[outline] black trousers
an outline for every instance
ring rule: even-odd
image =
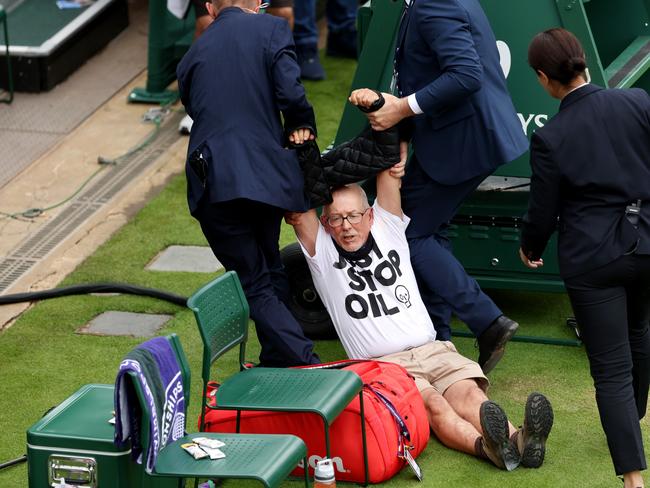
[[[439,340],[451,340],[451,322],[452,312],[461,320],[466,323],[476,337],[480,336],[502,312],[491,299],[481,289],[475,279],[469,276],[452,252],[452,246],[447,234],[449,223],[462,203],[488,175],[481,175],[465,182],[453,185],[444,185],[432,180],[425,172],[414,155],[409,162],[408,169],[402,183],[402,205],[404,212],[411,220],[406,232],[409,244],[412,264],[421,296],[434,325]]]
[[[587,352],[596,392],[596,398],[602,425],[606,435],[611,457],[617,474],[646,469],[646,464],[639,420],[645,415],[650,377],[650,255],[626,255],[607,265],[580,275],[566,279],[565,283]]]
[[[250,316],[254,322],[261,347],[260,359],[261,365],[269,367],[284,367],[320,363],[319,357],[313,352],[313,343],[305,336],[301,327],[286,306],[289,296],[289,284],[281,262],[278,241],[284,210],[259,202],[239,199],[232,201],[201,205],[195,215],[215,255],[227,270],[236,270],[250,308]]]

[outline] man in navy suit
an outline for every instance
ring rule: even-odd
[[[178,64],[177,73],[182,103],[194,121],[189,143],[186,171],[190,212],[198,221],[215,255],[226,268],[237,272],[246,296],[261,345],[260,361],[263,366],[287,366],[319,363],[311,341],[304,336],[302,329],[285,305],[289,295],[288,282],[282,267],[278,244],[281,221],[285,210],[304,211],[308,206],[303,191],[303,178],[295,152],[285,148],[288,140],[300,144],[315,134],[314,114],[299,80],[300,72],[288,23],[282,19],[267,15],[254,15],[259,9],[259,0],[214,0],[206,5],[213,21]]]
[[[478,0],[408,0],[398,33],[395,56],[395,71],[399,98],[386,93],[384,107],[368,116],[372,127],[381,131],[402,121],[411,140],[413,152],[402,187],[402,207],[411,220],[407,232],[412,260],[421,293],[441,339],[449,341],[451,312],[463,320],[478,338],[480,364],[485,372],[491,371],[503,354],[505,345],[519,325],[505,316],[454,257],[446,233],[448,224],[465,198],[500,165],[512,161],[526,151],[528,143],[507,90],[505,78],[500,66],[496,40]],[[370,90],[354,91],[350,99],[355,104],[368,103],[367,97],[377,97]]]

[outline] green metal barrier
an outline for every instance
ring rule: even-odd
[[[557,112],[559,103],[545,93],[527,63],[527,46],[535,34],[546,29],[560,26],[573,31],[580,39],[585,49],[592,82],[607,87],[642,87],[650,92],[650,0],[501,0],[480,0],[495,33],[502,64],[510,92],[524,130],[529,135]],[[527,208],[530,168],[527,154],[503,166],[464,203],[452,224],[449,235],[453,240],[455,254],[482,287],[542,291],[564,291],[557,264],[555,236],[543,257],[546,265],[539,270],[529,270],[521,264],[518,256],[520,220]],[[362,41],[358,67],[351,88],[369,87],[388,92],[392,75],[394,43],[403,7],[403,1],[373,0],[359,10],[359,28]],[[347,104],[334,142],[339,143],[354,137],[365,127],[366,119],[357,109]]]
[[[128,101],[134,102],[168,104],[178,100],[178,91],[166,89],[176,78],[176,66],[191,44],[193,37],[195,20],[194,9],[191,8],[185,19],[178,19],[168,11],[164,0],[149,0],[148,69],[146,88],[136,88],[129,94]]]

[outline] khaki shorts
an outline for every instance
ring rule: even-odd
[[[486,392],[489,385],[489,381],[478,364],[458,353],[452,342],[448,341],[433,341],[421,346],[377,358],[377,360],[391,362],[401,365],[414,377],[416,385],[420,392],[433,386],[441,395],[453,384],[464,379],[474,379],[482,390]]]

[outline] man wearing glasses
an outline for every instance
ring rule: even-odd
[[[440,337],[450,341],[452,313],[465,323],[477,338],[479,353],[478,361],[486,374],[493,369],[503,355],[506,344],[517,330],[518,324],[506,316],[463,267],[453,254],[448,234],[449,224],[464,200],[499,166],[514,160],[527,150],[528,142],[508,92],[494,33],[479,0],[405,0],[406,6],[397,36],[394,60],[395,80],[398,97],[384,93],[385,105],[367,116],[373,129],[384,130],[400,122],[409,130],[413,152],[402,187],[403,208],[412,220],[407,232],[413,264],[424,301]],[[359,97],[377,97],[370,91],[352,93],[351,100],[355,104]]]
[[[342,187],[332,192],[333,202],[325,206],[320,221],[314,211],[286,214],[286,222],[293,226],[309,266],[317,290],[330,315],[348,357],[355,359],[375,359],[400,364],[413,376],[424,402],[432,430],[441,442],[451,448],[487,459],[502,469],[511,470],[520,465],[535,468],[542,464],[545,453],[545,443],[553,424],[553,412],[550,402],[541,393],[530,393],[526,406],[523,427],[517,430],[508,420],[504,411],[487,397],[486,392],[489,382],[478,364],[460,355],[450,341],[437,341],[435,329],[419,293],[412,266],[405,232],[410,219],[401,212],[400,185],[406,158],[406,142],[401,147],[402,161],[377,176],[377,198],[372,208],[360,186],[354,185]]]

